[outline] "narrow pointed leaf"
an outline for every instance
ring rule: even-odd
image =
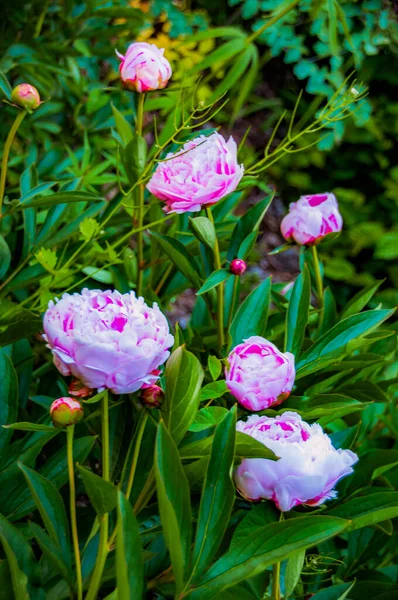
[[[116,507],[117,501],[117,487],[110,482],[103,479],[86,468],[79,465],[77,467],[79,474],[82,479],[91,503],[94,509],[99,516],[112,511]]]
[[[285,352],[291,352],[297,357],[301,349],[308,320],[310,303],[311,287],[310,277],[307,265],[304,265],[302,273],[296,278],[289,301],[289,304],[286,319],[285,344]]]
[[[116,563],[117,593],[116,598],[119,600],[142,600],[145,588],[144,579],[144,569],[143,554],[138,524],[131,505],[125,496],[119,490],[118,495],[118,529],[116,547]]]
[[[261,283],[258,287],[253,290],[240,306],[231,325],[230,333],[232,339],[231,348],[239,344],[244,340],[252,336],[263,336],[266,330],[270,300],[271,288],[271,278],[269,277]]]
[[[224,281],[232,277],[231,273],[225,269],[219,269],[210,274],[210,275],[203,284],[197,292],[197,295],[201,295],[205,293],[214,288]]]

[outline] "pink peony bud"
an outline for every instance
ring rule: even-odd
[[[94,390],[83,385],[81,381],[75,378],[74,378],[70,384],[68,389],[68,393],[72,396],[80,398],[84,398],[89,397],[94,393]]]
[[[151,384],[153,385],[143,387],[140,393],[140,400],[142,404],[149,408],[158,408],[162,405],[164,398],[165,394],[161,387],[155,384]]]
[[[290,204],[288,213],[283,219],[281,223],[281,231],[284,238],[288,241],[293,240],[300,245],[318,244],[322,238],[329,234],[341,231],[343,225],[343,221],[338,208],[338,204],[334,195],[330,193],[321,194],[303,196],[296,202]]]
[[[243,274],[246,270],[247,267],[246,262],[240,259],[235,259],[231,262],[230,266],[230,270],[233,275],[239,276]]]
[[[165,212],[183,213],[188,212],[197,212],[207,205],[211,205],[235,190],[243,175],[243,165],[239,165],[237,161],[237,145],[231,136],[227,143],[220,134],[214,133],[207,137],[203,135],[189,141],[175,154],[168,154],[165,161],[159,163],[147,186],[148,190],[157,197],[166,203]]]
[[[237,430],[249,435],[261,442],[280,458],[276,461],[265,459],[244,459],[234,473],[234,479],[237,487],[242,495],[249,500],[271,499],[281,511],[287,511],[300,504],[317,506],[337,496],[337,492],[333,489],[340,479],[353,472],[352,465],[358,461],[357,455],[349,450],[334,449],[330,439],[319,424],[307,424],[296,412],[286,412],[274,418],[255,415],[250,416],[246,422],[238,421]]]
[[[295,377],[294,355],[288,352],[284,353],[280,352],[276,346],[261,336],[252,336],[241,344],[235,347],[228,356],[229,367],[225,373],[227,386],[232,395],[247,409],[253,411],[260,411],[279,404],[288,398],[294,383]]]
[[[22,83],[13,89],[11,95],[11,100],[16,104],[24,108],[29,111],[38,108],[41,103],[40,97],[39,93],[36,88],[31,85],[26,83]]]
[[[138,298],[131,292],[123,295],[116,291],[84,290],[79,294],[64,294],[60,300],[50,302],[44,317],[44,337],[53,354],[55,365],[62,374],[75,376],[88,388],[102,390],[107,388],[118,394],[134,393],[144,385],[156,382],[159,376],[152,372],[166,361],[170,353],[167,349],[173,344],[174,340],[165,317],[155,302],[152,308],[146,305],[142,297]]]
[[[137,42],[130,45],[127,50],[125,56],[116,51],[117,55],[122,62],[119,67],[120,74],[124,87],[129,90],[140,93],[165,88],[172,74],[170,63],[164,56],[164,49],[159,49],[155,45],[144,42]]]
[[[53,402],[50,408],[50,413],[54,426],[61,428],[77,423],[84,418],[84,412],[80,402],[70,397],[61,397]]]

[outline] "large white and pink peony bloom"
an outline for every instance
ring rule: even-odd
[[[273,501],[281,511],[287,511],[300,504],[316,506],[336,497],[338,493],[333,489],[339,480],[353,472],[352,466],[357,462],[358,458],[356,454],[349,450],[335,449],[328,435],[324,433],[320,424],[307,424],[296,412],[286,412],[276,418],[254,415],[250,416],[246,422],[238,421],[237,430],[249,435],[261,442],[275,453],[280,458],[276,461],[265,459],[244,459],[234,473],[234,479],[237,487],[242,495],[249,500],[267,499]]]
[[[283,219],[281,223],[281,231],[284,238],[288,241],[294,240],[297,244],[302,245],[316,244],[322,240],[328,234],[342,231],[343,222],[336,198],[333,193],[325,193],[323,194],[309,195],[303,196],[296,202],[290,204],[288,213]]]
[[[252,336],[234,348],[228,356],[229,367],[225,372],[227,386],[232,395],[247,409],[253,411],[260,411],[279,404],[288,397],[294,384],[295,376],[294,355],[288,352],[284,353],[280,352],[276,346],[261,336]]]
[[[119,67],[120,74],[124,87],[129,90],[141,93],[165,88],[172,74],[170,63],[164,56],[164,49],[159,49],[155,45],[144,42],[137,42],[130,45],[127,50],[125,56],[116,51],[117,55],[122,62]]]
[[[83,289],[81,293],[64,294],[60,300],[50,302],[44,317],[44,338],[52,352],[55,365],[63,375],[72,375],[80,380],[86,387],[101,390],[108,389],[117,394],[132,393],[144,386],[156,382],[159,376],[156,369],[166,361],[170,353],[168,349],[172,346],[174,339],[170,332],[166,318],[155,303],[152,308],[146,305],[142,297],[136,298],[134,292],[123,294],[116,291],[104,291]]]
[[[239,165],[237,159],[237,145],[231,136],[227,142],[220,134],[214,133],[207,137],[203,135],[189,141],[175,154],[169,153],[164,161],[159,163],[147,187],[151,193],[166,203],[165,212],[183,213],[200,211],[204,206],[214,204],[219,200],[235,190],[244,173],[243,165]]]

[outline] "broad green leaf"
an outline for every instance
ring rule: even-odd
[[[21,206],[23,209],[31,207],[44,207],[57,205],[63,203],[90,202],[103,202],[103,197],[88,192],[78,191],[61,191],[56,193],[38,198],[36,197],[30,200],[24,202]]]
[[[16,419],[18,412],[18,381],[17,374],[10,359],[4,351],[0,350],[0,388],[1,392],[0,403],[0,454],[8,445],[12,435],[12,431],[4,429],[4,425],[11,423]]]
[[[119,110],[115,107],[113,103],[111,103],[112,111],[116,126],[116,129],[123,144],[125,147],[133,138],[135,133],[134,130]]]
[[[273,503],[269,502],[261,502],[263,503],[253,504],[236,528],[232,537],[230,545],[230,550],[245,539],[255,531],[264,526],[279,521],[280,519],[280,513]]]
[[[313,595],[312,594],[311,600],[344,600],[348,595],[351,590],[355,585],[355,581],[352,583],[348,583],[338,584],[333,586],[329,586]]]
[[[233,231],[227,254],[227,258],[230,262],[237,256],[239,248],[248,235],[255,231],[257,231],[263,218],[273,199],[273,195],[270,195],[256,204],[245,213],[244,216],[239,219]]]
[[[271,278],[269,277],[256,288],[248,295],[239,308],[232,322],[230,329],[230,334],[232,339],[231,348],[239,344],[244,340],[252,336],[263,336],[266,330],[270,300],[271,288]]]
[[[288,311],[286,317],[285,346],[285,351],[293,353],[297,357],[301,349],[305,334],[305,330],[308,322],[309,311],[310,305],[311,287],[310,275],[306,264],[304,264],[303,270],[295,281],[289,301]]]
[[[236,430],[236,405],[231,410],[217,426],[213,438],[212,447],[201,498],[194,546],[193,550],[191,580],[196,581],[210,564],[216,553],[226,530],[235,497],[235,488],[231,476],[234,458]]]
[[[100,516],[113,510],[117,504],[117,487],[110,482],[103,479],[86,468],[79,465],[77,465],[77,469],[82,480],[88,496],[93,507],[96,512]]]
[[[237,432],[236,437],[236,443],[235,456],[239,458],[265,458],[275,460],[276,458],[274,453],[260,442],[254,438],[242,432]],[[180,448],[180,457],[186,459],[192,459],[199,458],[210,455],[213,438],[213,436],[210,436],[185,445]]]
[[[218,425],[225,417],[228,413],[228,409],[218,406],[211,406],[197,411],[194,421],[189,428],[189,431],[196,432],[202,431],[214,426]]]
[[[185,247],[178,241],[168,236],[164,236],[153,231],[150,233],[160,245],[166,254],[172,261],[176,267],[191,283],[195,288],[199,289],[201,286],[201,282],[198,273],[198,268],[193,258],[189,254]]]
[[[45,532],[41,527],[31,521],[29,524],[29,528],[32,534],[35,538],[39,546],[42,551],[66,581],[73,586],[73,580],[71,572],[68,568],[64,558],[60,549],[57,545]]]
[[[346,318],[335,325],[332,329],[317,340],[306,352],[301,355],[300,359],[296,365],[297,373],[297,377],[303,377],[319,370],[342,358],[344,354],[350,351],[349,346],[350,342],[370,333],[393,314],[394,310],[382,310],[376,310],[366,311]]]
[[[116,558],[117,600],[139,600],[143,598],[145,586],[144,579],[144,567],[142,547],[138,524],[131,505],[125,496],[119,490],[118,495],[118,518],[117,525],[118,529],[116,545]]]
[[[355,295],[346,305],[342,313],[341,318],[346,318],[354,314],[358,313],[366,306],[380,286],[384,282],[383,281],[378,281],[374,284],[369,285]]]
[[[204,375],[203,370],[197,358],[182,346],[176,349],[166,363],[165,375],[166,385],[166,395],[163,407],[165,423],[171,435],[177,444],[179,443],[192,423],[194,419],[199,406],[200,396],[200,390]]]
[[[337,314],[336,303],[333,294],[328,286],[324,291],[324,306],[322,314],[320,323],[318,336],[321,336],[327,332],[336,324],[337,318]]]
[[[216,356],[212,355],[209,354],[208,359],[208,367],[213,381],[217,380],[221,373],[222,369],[222,362]]]
[[[214,249],[217,239],[215,230],[214,226],[210,220],[206,217],[201,216],[203,217],[189,218],[190,227],[196,238],[207,246],[212,250]]]
[[[12,88],[6,76],[3,72],[0,71],[0,88],[1,90],[9,101],[11,101],[11,98]]]
[[[71,563],[71,553],[69,533],[69,525],[63,501],[59,492],[53,484],[53,483],[35,471],[19,463],[19,467],[23,473],[44,524],[51,539],[59,548],[62,553],[63,560],[69,567]]]
[[[259,53],[255,44],[251,44],[249,47],[251,50],[251,62],[250,66],[247,70],[243,79],[240,83],[235,102],[231,119],[231,123],[234,123],[246,101],[255,84],[259,69]]]
[[[14,600],[30,600],[30,596],[27,588],[28,580],[26,575],[19,567],[17,557],[7,540],[0,534],[0,541],[3,547],[6,558],[7,558],[12,582],[12,586],[14,594]]]
[[[56,182],[44,182],[27,191],[24,195],[19,198],[19,203],[23,205],[28,203],[38,196],[40,196],[49,190],[56,185]],[[23,208],[27,208],[24,205]]]
[[[204,283],[197,292],[197,295],[201,295],[216,287],[221,283],[233,276],[228,270],[224,269],[218,269],[209,275],[209,276]]]
[[[189,484],[183,470],[175,443],[162,421],[160,421],[156,440],[155,455],[155,472],[159,509],[163,530],[166,545],[169,551],[175,579],[177,594],[181,592],[188,573],[192,532],[190,496]]]
[[[219,380],[210,383],[206,385],[201,389],[200,394],[200,401],[206,401],[206,400],[219,398],[229,391],[228,390],[225,380]]]
[[[193,75],[201,72],[215,64],[231,60],[235,56],[245,48],[245,40],[241,38],[236,38],[225,43],[217,48],[196,65],[189,71],[189,75]]]
[[[241,78],[245,79],[247,69],[253,57],[252,48],[250,45],[244,49],[239,56],[235,56],[234,61],[229,63],[230,67],[218,86],[216,87],[207,102],[215,102],[232,88]]]
[[[349,530],[359,529],[385,520],[392,519],[398,516],[398,492],[376,492],[363,496],[353,498],[328,512],[329,515],[335,516],[350,520]]]
[[[197,587],[188,591],[184,596],[190,600],[207,600],[215,597],[219,592],[263,571],[269,566],[287,558],[293,552],[305,549],[316,545],[344,531],[350,523],[343,519],[315,515],[313,516],[290,519],[259,528],[227,552],[210,567]]]
[[[284,595],[287,599],[292,595],[299,581],[305,558],[305,550],[300,550],[295,552],[294,552],[288,557],[285,571],[284,580]]]
[[[41,424],[26,422],[17,422],[3,427],[11,430],[30,431],[46,431],[50,432],[59,431],[53,426]]]
[[[123,163],[125,169],[131,185],[136,184],[143,172],[145,167],[147,147],[146,142],[144,137],[137,135],[134,131],[134,136],[125,147],[121,147],[120,151]]]
[[[0,346],[6,346],[35,333],[42,331],[43,327],[42,319],[30,311],[14,303],[7,299],[0,299]]]
[[[247,258],[250,254],[254,247],[257,239],[258,232],[254,231],[247,236],[240,245],[239,248],[237,255],[238,258],[243,260]]]
[[[7,243],[4,238],[0,234],[0,280],[4,277],[7,272],[10,265],[11,259],[11,254]]]

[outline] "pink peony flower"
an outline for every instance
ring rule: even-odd
[[[228,356],[229,368],[225,373],[227,386],[231,393],[246,409],[253,411],[260,411],[279,404],[285,400],[289,395],[293,386],[295,377],[294,356],[290,352],[284,353],[280,352],[276,346],[261,336],[252,336],[234,348]]]
[[[286,412],[274,418],[255,415],[250,416],[246,422],[238,421],[237,430],[249,435],[261,442],[275,453],[280,459],[276,461],[265,459],[244,459],[234,473],[234,479],[237,487],[242,495],[249,500],[271,499],[281,511],[287,511],[300,504],[317,506],[337,496],[337,492],[333,489],[339,480],[353,472],[352,466],[357,462],[358,456],[350,450],[335,449],[328,435],[324,433],[321,426],[317,424],[308,425],[296,412]]]
[[[70,397],[61,397],[53,402],[50,408],[50,413],[54,426],[60,428],[75,424],[81,420],[84,416],[84,412],[80,402]]]
[[[341,231],[343,224],[342,216],[340,214],[337,201],[334,195],[330,193],[303,196],[296,202],[290,204],[288,213],[283,219],[281,223],[281,231],[284,238],[288,241],[293,240],[300,245],[316,244],[324,237],[329,234]]]
[[[144,42],[137,42],[130,45],[127,50],[125,56],[116,51],[117,55],[122,62],[119,67],[120,75],[125,88],[140,93],[165,88],[172,74],[170,63],[164,56],[164,49],[159,49],[155,45]]]
[[[239,165],[237,161],[237,145],[231,136],[227,143],[220,134],[214,133],[207,137],[203,135],[189,141],[175,154],[169,153],[166,158],[170,159],[159,163],[147,186],[148,190],[157,197],[166,202],[165,212],[183,213],[200,211],[204,206],[214,204],[223,197],[235,190],[243,175],[243,165]]]
[[[16,104],[24,108],[29,111],[33,110],[39,107],[41,103],[40,95],[38,91],[35,87],[31,85],[26,83],[22,83],[13,89],[11,95],[11,100]]]
[[[140,400],[145,407],[152,408],[160,408],[165,398],[165,394],[162,388],[155,384],[148,386],[143,386],[140,395]]]
[[[165,317],[155,303],[152,308],[146,305],[142,297],[136,298],[134,291],[123,295],[116,291],[104,291],[83,289],[81,294],[65,294],[55,303],[51,300],[44,317],[44,337],[53,354],[55,365],[62,374],[77,377],[86,387],[101,390],[107,388],[118,394],[132,393],[146,384],[152,384],[158,379],[157,368],[165,362],[170,354],[168,350],[174,340]]]

